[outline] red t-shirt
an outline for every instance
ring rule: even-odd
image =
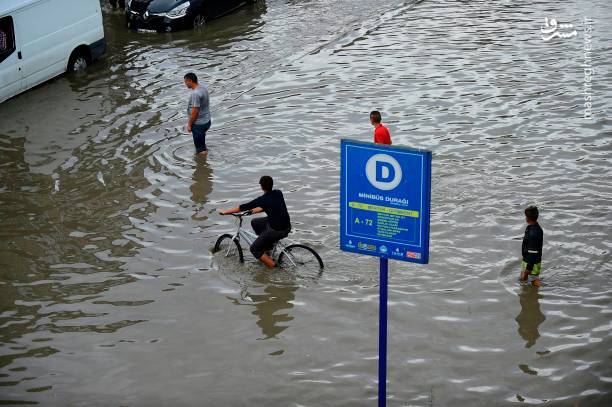
[[[374,141],[375,143],[391,145],[392,144],[389,130],[384,125],[380,124],[375,127],[374,137]]]

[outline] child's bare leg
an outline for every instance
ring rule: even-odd
[[[267,267],[272,268],[276,266],[276,264],[272,258],[267,254],[263,254],[260,258],[259,260],[267,266]]]

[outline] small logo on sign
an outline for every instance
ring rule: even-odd
[[[375,251],[376,251],[376,246],[371,244],[361,243],[363,242],[358,242],[358,248],[362,250]]]
[[[386,246],[382,245],[379,249],[381,253],[387,253],[388,250]]]
[[[365,170],[368,181],[377,189],[388,191],[397,187],[400,183],[402,179],[402,170],[398,160],[387,154],[375,154],[367,161]]]
[[[416,259],[420,259],[421,256],[420,253],[412,252],[408,251],[407,253],[406,251],[406,257],[409,258]]]

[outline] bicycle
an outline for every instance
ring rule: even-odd
[[[322,271],[324,267],[324,263],[319,255],[315,250],[308,246],[303,244],[297,243],[286,245],[278,240],[275,244],[271,252],[271,256],[279,266],[286,268],[315,268]],[[241,241],[245,241],[249,247],[258,236],[254,233],[242,227],[244,217],[252,215],[251,211],[231,214],[237,218],[237,231],[233,234],[223,234],[217,239],[212,253],[222,252],[225,257],[232,257],[237,256],[240,262],[244,263],[244,256]]]

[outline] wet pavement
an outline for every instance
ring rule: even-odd
[[[612,44],[611,9],[605,0],[557,3],[549,1],[306,1],[274,0],[249,6],[208,24],[204,30],[162,34],[138,34],[125,30],[122,13],[104,9],[108,54],[82,75],[62,76],[0,105],[0,404],[162,406],[350,406],[377,404],[378,261],[338,250],[339,140],[344,137],[370,141],[369,110],[380,109],[396,144],[433,150],[430,265],[390,263],[388,406],[481,406],[523,404],[604,406],[612,403],[612,273],[611,258]],[[252,260],[239,267],[210,253],[217,235],[231,230],[233,221],[214,212],[257,196],[259,176],[271,174],[285,194],[294,225],[292,239],[309,243],[321,253],[328,267],[320,278],[264,269]],[[196,160],[191,136],[184,131],[187,92],[181,80],[186,71],[194,71],[211,89],[213,125],[207,137],[211,155]],[[542,289],[518,287],[524,206],[538,204],[545,235]],[[544,41],[540,30],[546,16],[574,24],[577,36]],[[584,119],[584,63],[596,66],[592,82],[593,117]],[[593,51],[584,61],[585,17],[592,17]]]

